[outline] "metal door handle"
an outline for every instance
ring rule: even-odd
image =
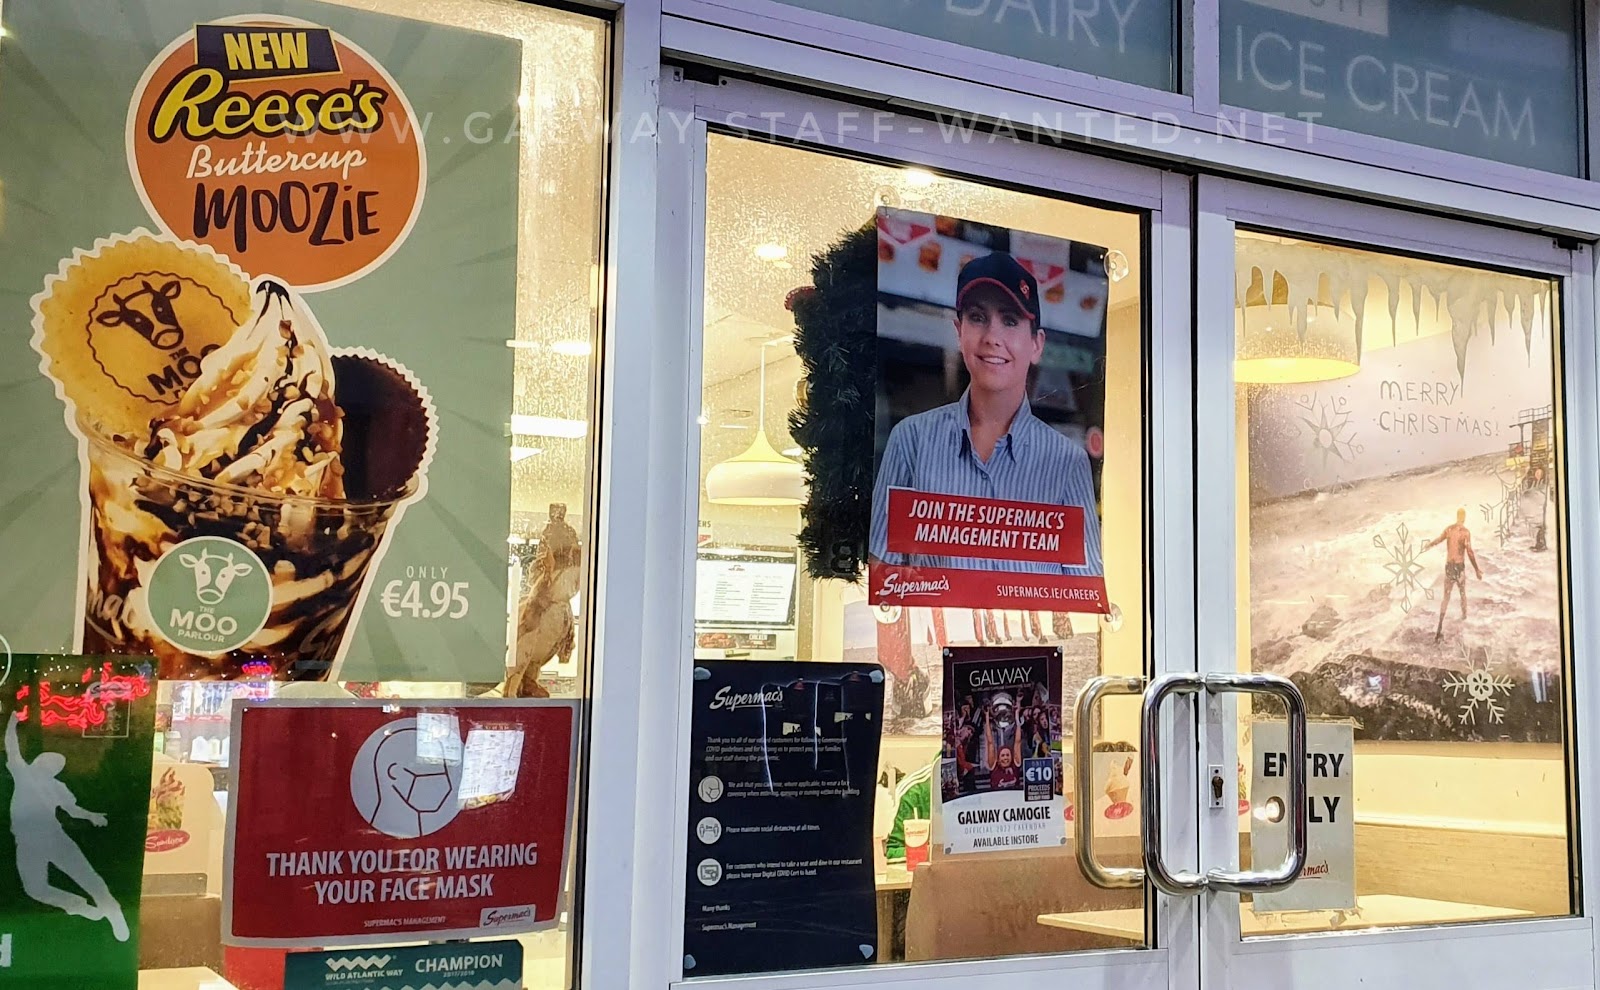
[[[1205,879],[1209,889],[1239,893],[1270,893],[1289,887],[1299,876],[1305,865],[1308,833],[1307,728],[1307,709],[1302,694],[1293,682],[1281,676],[1264,674],[1207,674],[1204,679],[1205,690],[1211,694],[1234,693],[1270,695],[1282,701],[1287,712],[1288,752],[1286,815],[1289,827],[1288,849],[1283,863],[1274,870],[1229,871],[1218,868],[1207,871]]]
[[[1078,696],[1075,708],[1073,762],[1075,778],[1075,852],[1081,872],[1092,885],[1107,889],[1137,888],[1143,885],[1146,871],[1135,867],[1107,867],[1097,861],[1093,847],[1094,804],[1093,795],[1092,722],[1094,709],[1102,697],[1108,695],[1140,695],[1146,686],[1144,677],[1122,677],[1100,676],[1089,680]]]
[[[1164,861],[1162,834],[1162,750],[1160,738],[1160,707],[1169,695],[1203,693],[1209,688],[1203,675],[1186,673],[1166,675],[1156,680],[1144,694],[1141,717],[1143,826],[1142,835],[1144,860],[1150,881],[1166,893],[1181,896],[1195,893],[1208,887],[1208,877],[1197,873],[1169,870]]]

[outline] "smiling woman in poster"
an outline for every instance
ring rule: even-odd
[[[972,381],[959,400],[906,418],[891,430],[875,482],[869,552],[874,562],[889,565],[1097,577],[1103,573],[1096,497],[1089,459],[1083,447],[1033,415],[1028,398],[1029,371],[1043,359],[1045,341],[1036,279],[1013,255],[998,250],[966,263],[958,275],[955,328],[960,354]],[[1082,508],[1084,559],[1083,565],[994,557],[970,558],[889,552],[888,492],[893,489]]]

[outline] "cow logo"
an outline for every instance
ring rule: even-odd
[[[248,546],[222,537],[204,536],[187,540],[169,549],[156,563],[148,587],[148,611],[156,631],[175,647],[201,656],[228,653],[248,643],[265,625],[271,609],[271,581],[266,566]]]
[[[460,787],[462,779],[461,746],[431,744],[418,729],[417,718],[405,718],[388,722],[370,734],[357,753],[350,770],[351,798],[359,814],[373,829],[397,839],[412,839],[430,835],[450,824],[462,809]]]
[[[201,245],[177,241],[142,229],[97,240],[92,250],[75,250],[32,300],[35,312],[33,346],[46,359],[42,369],[57,383],[59,395],[74,407],[73,423],[88,426],[101,435],[147,436],[152,421],[170,416],[199,374],[204,357],[229,340],[253,311],[249,281],[241,270]]]
[[[220,344],[214,331],[199,339],[185,329],[187,324],[210,332],[234,324],[221,298],[204,286],[177,273],[137,272],[107,287],[92,308],[86,337],[97,362],[120,387],[152,402],[173,402],[199,376],[202,359]]]

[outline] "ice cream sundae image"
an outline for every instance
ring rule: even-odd
[[[340,656],[369,574],[404,506],[422,495],[437,426],[428,393],[405,368],[374,352],[335,350],[305,303],[290,287],[269,276],[251,280],[207,249],[140,232],[79,253],[35,298],[35,342],[81,439],[87,486],[82,652],[155,655],[163,678],[325,680]]]
[[[148,832],[155,832],[181,829],[183,825],[183,805],[186,789],[183,783],[177,779],[176,770],[168,769],[161,777],[158,784],[152,791],[148,814]]]
[[[1129,756],[1124,758],[1120,765],[1112,763],[1104,793],[1110,802],[1105,814],[1108,819],[1117,820],[1127,817],[1134,809],[1128,798],[1131,788],[1130,774],[1133,768],[1133,757]]]

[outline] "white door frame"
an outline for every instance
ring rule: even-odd
[[[713,130],[932,168],[991,182],[1148,211],[1148,450],[1148,502],[1154,673],[1194,671],[1193,462],[1189,443],[1159,443],[1159,438],[1191,435],[1191,184],[1186,176],[1023,142],[945,142],[922,121],[743,81],[692,82],[669,70],[661,83],[657,170],[659,200],[655,284],[660,306],[653,351],[674,356],[650,381],[653,422],[637,425],[651,435],[653,483],[643,593],[655,616],[676,617],[653,632],[654,651],[643,666],[671,672],[673,689],[657,698],[650,731],[659,744],[640,748],[637,780],[653,781],[632,836],[635,902],[631,946],[631,985],[654,990],[668,983],[759,990],[914,984],[934,990],[967,990],[974,980],[1002,980],[1013,990],[1143,987],[1198,990],[1198,901],[1155,897],[1154,948],[682,981],[689,724],[691,691],[694,555],[698,525],[699,431],[694,424],[701,400],[706,137]],[[1196,794],[1192,712],[1175,703],[1166,714],[1174,751],[1166,761],[1168,795]],[[1198,864],[1198,814],[1180,814],[1166,828],[1168,864],[1190,870]],[[854,128],[818,124],[854,120]],[[590,857],[615,855],[592,847]]]
[[[1596,848],[1595,781],[1584,754],[1594,751],[1600,696],[1592,671],[1596,662],[1595,620],[1584,604],[1595,601],[1600,532],[1600,436],[1597,432],[1594,253],[1589,245],[1567,250],[1549,238],[1217,178],[1201,177],[1197,197],[1196,457],[1208,467],[1197,489],[1197,514],[1205,521],[1195,546],[1208,578],[1198,586],[1197,611],[1202,667],[1208,671],[1233,672],[1237,664],[1235,609],[1249,604],[1235,600],[1234,233],[1239,224],[1460,261],[1562,277],[1562,394],[1565,428],[1566,541],[1569,548],[1567,636],[1571,651],[1565,679],[1573,701],[1567,759],[1579,786],[1578,840],[1583,848]],[[1592,883],[1584,888],[1581,917],[1241,940],[1238,895],[1206,894],[1203,923],[1203,985],[1234,990],[1404,985],[1409,990],[1457,990],[1486,986],[1549,990],[1595,984],[1594,918],[1600,893]],[[1236,732],[1231,702],[1212,702],[1201,732],[1205,763],[1235,768]],[[1229,811],[1202,814],[1202,842],[1208,867],[1238,863],[1237,817]]]

